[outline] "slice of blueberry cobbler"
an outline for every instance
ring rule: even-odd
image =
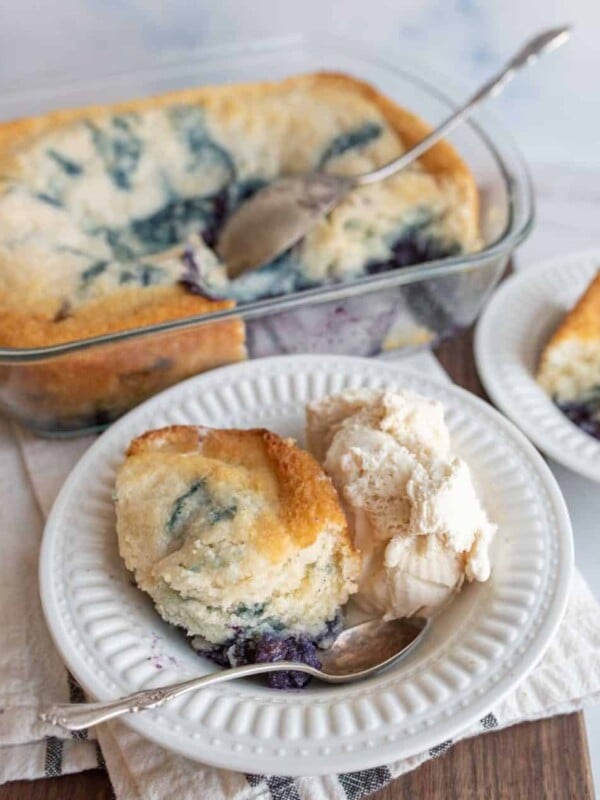
[[[115,500],[120,554],[141,588],[151,596],[162,619],[184,630],[197,653],[227,668],[253,663],[299,662],[319,667],[319,649],[330,647],[343,626],[342,609],[356,588],[361,558],[352,543],[338,495],[317,461],[293,442],[264,429],[218,429],[181,425],[150,431],[134,440],[117,474]],[[300,688],[309,678],[298,671],[270,672],[269,684],[276,688]]]

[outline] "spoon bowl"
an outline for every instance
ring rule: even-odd
[[[277,662],[252,664],[223,670],[165,687],[143,690],[114,701],[54,705],[39,715],[41,720],[71,731],[87,728],[128,713],[135,713],[148,708],[153,708],[188,692],[221,682],[261,674],[291,670],[302,672],[324,682],[336,684],[347,683],[363,679],[394,663],[413,649],[428,627],[429,620],[421,616],[408,619],[385,621],[380,619],[370,620],[342,631],[330,648],[319,653],[321,669],[299,662]]]
[[[291,247],[324,216],[342,201],[355,184],[354,179],[322,173],[280,178],[264,188],[246,202],[226,221],[215,250],[226,266],[228,277],[233,280],[243,272],[261,266]]]
[[[428,626],[429,620],[423,617],[385,621],[380,619],[370,621],[348,628],[340,633],[331,647],[319,654],[321,665],[320,673],[317,677],[326,682],[335,683],[344,683],[361,679],[390,665],[408,654],[415,646]]]

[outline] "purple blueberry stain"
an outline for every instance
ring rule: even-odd
[[[178,660],[173,656],[164,654],[161,644],[162,638],[158,633],[153,632],[151,638],[151,654],[146,658],[156,670],[163,670],[165,659],[175,666],[179,665]]]

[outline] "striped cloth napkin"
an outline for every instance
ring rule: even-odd
[[[60,775],[106,765],[117,800],[193,800],[200,796],[205,800],[359,800],[399,776],[451,748],[453,741],[442,742],[425,753],[373,769],[328,776],[296,778],[240,774],[199,764],[160,748],[118,722],[104,724],[93,731],[62,735],[37,720],[38,709],[54,702],[83,700],[83,693],[62,664],[45,627],[37,591],[37,557],[44,520],[68,472],[91,443],[91,438],[60,442],[38,439],[0,420],[0,454],[4,468],[0,480],[0,509],[3,531],[0,565],[0,625],[4,633],[4,646],[0,652],[0,781]],[[600,698],[600,608],[580,576],[576,575],[566,616],[557,635],[537,668],[515,691],[456,740],[521,722],[573,711]],[[432,354],[422,354],[403,360],[408,368],[440,377],[445,375]]]

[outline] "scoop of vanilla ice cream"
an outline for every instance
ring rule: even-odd
[[[450,438],[441,404],[406,390],[397,391],[360,389],[329,397],[309,405],[307,411],[307,438],[310,449],[324,464],[343,500],[356,546],[362,555],[362,571],[356,600],[367,611],[383,614],[387,619],[431,613],[466,581],[486,581],[490,575],[489,546],[497,528],[488,519],[474,488],[468,465],[452,452]]]

